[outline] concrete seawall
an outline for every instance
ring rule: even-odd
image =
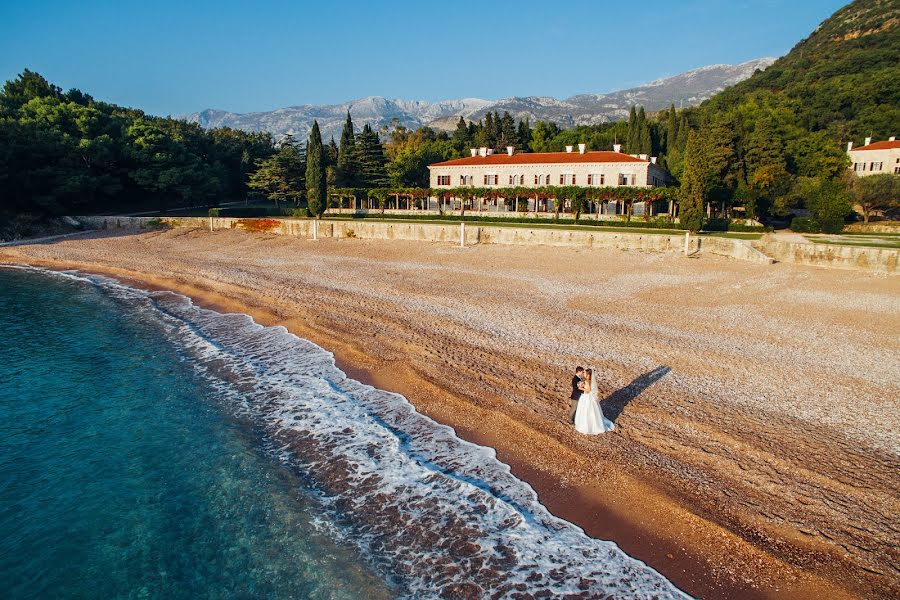
[[[305,219],[248,219],[196,217],[108,217],[77,217],[86,226],[97,229],[126,228],[141,229],[160,225],[210,230],[240,228],[252,229],[254,225],[270,225],[263,228],[268,233],[306,238],[325,238],[401,240],[459,244],[463,229],[460,224],[437,224],[410,222],[309,220]],[[714,254],[768,265],[776,261],[807,265],[895,273],[900,255],[899,250],[793,243],[764,239],[753,242],[731,238],[690,236],[689,254]],[[539,245],[680,253],[684,252],[684,235],[676,235],[621,232],[495,226],[467,223],[464,229],[465,244]]]
[[[897,273],[900,250],[889,248],[873,248],[807,243],[788,242],[763,238],[753,243],[753,247],[778,261],[813,266],[892,273]]]

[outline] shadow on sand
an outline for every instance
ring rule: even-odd
[[[671,368],[667,366],[659,366],[648,372],[641,375],[625,386],[615,391],[601,403],[602,409],[605,416],[615,423],[619,417],[630,402],[636,398],[648,388],[661,379],[671,371]]]

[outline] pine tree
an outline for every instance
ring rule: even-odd
[[[328,145],[326,149],[325,155],[326,159],[326,166],[332,167],[336,165],[339,152],[338,147],[333,136],[332,136]]]
[[[716,199],[723,188],[723,176],[729,164],[729,159],[733,152],[728,140],[723,134],[724,127],[719,124],[706,124],[698,130],[689,132],[685,150],[684,167],[680,190],[679,215],[682,228],[698,232],[703,223],[703,212],[705,203]]]
[[[307,157],[306,180],[308,212],[319,220],[324,213],[327,205],[327,195],[324,150],[322,143],[320,131],[317,121],[313,122],[307,146]]]
[[[531,143],[532,133],[529,121],[527,118],[519,121],[517,131],[517,145],[521,152],[531,152]]]
[[[494,124],[494,115],[489,111],[485,116],[484,120],[484,124],[481,129],[481,138],[484,142],[480,145],[490,148],[494,148],[497,140],[495,132],[496,130]]]
[[[349,110],[342,131],[336,167],[336,185],[339,187],[349,188],[354,187],[358,184],[359,176],[359,166],[357,154],[357,147],[355,137],[353,124]]]
[[[770,121],[764,119],[757,122],[753,131],[746,136],[744,150],[748,179],[752,179],[753,173],[761,168],[772,165],[785,166],[785,160],[783,142]]]
[[[465,152],[467,148],[471,147],[472,141],[469,131],[469,128],[464,118],[460,116],[455,130],[452,137],[452,142],[454,149],[458,152]]]
[[[304,187],[304,176],[301,152],[290,134],[281,139],[277,153],[264,160],[257,161],[257,169],[249,176],[248,187],[264,194],[267,199],[274,201],[276,205],[280,202],[290,202],[299,203]]]
[[[385,165],[386,161],[383,147],[378,135],[367,123],[358,137],[358,152],[360,168],[360,186],[368,188],[375,188],[384,187],[388,184],[388,180]]]
[[[515,126],[515,122],[512,116],[506,111],[505,111],[499,122],[499,130],[498,149],[504,150],[508,146],[517,146],[517,132]]]
[[[742,187],[745,183],[755,194],[753,208],[764,212],[777,198],[787,193],[791,182],[791,177],[788,171],[782,139],[771,122],[767,118],[757,122],[754,130],[744,137],[744,162],[739,166],[743,167],[738,185]]]

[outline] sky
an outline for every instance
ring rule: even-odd
[[[258,2],[167,0],[143,2],[0,0],[0,79],[10,80],[27,67],[65,89],[76,87],[96,98],[160,115],[179,115],[214,107],[235,112],[263,111],[300,104],[336,103],[367,96],[433,101],[469,97],[489,99],[533,95],[563,98],[577,94],[615,91],[709,64],[735,63],[766,56],[782,56],[843,4],[845,0],[799,0],[489,1],[345,1],[341,0]]]

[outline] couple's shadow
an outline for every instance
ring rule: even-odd
[[[611,395],[601,402],[602,409],[605,416],[614,423],[619,417],[630,402],[636,398],[648,388],[661,379],[671,371],[671,368],[667,366],[659,366],[652,370],[639,376],[627,385],[615,391]]]

